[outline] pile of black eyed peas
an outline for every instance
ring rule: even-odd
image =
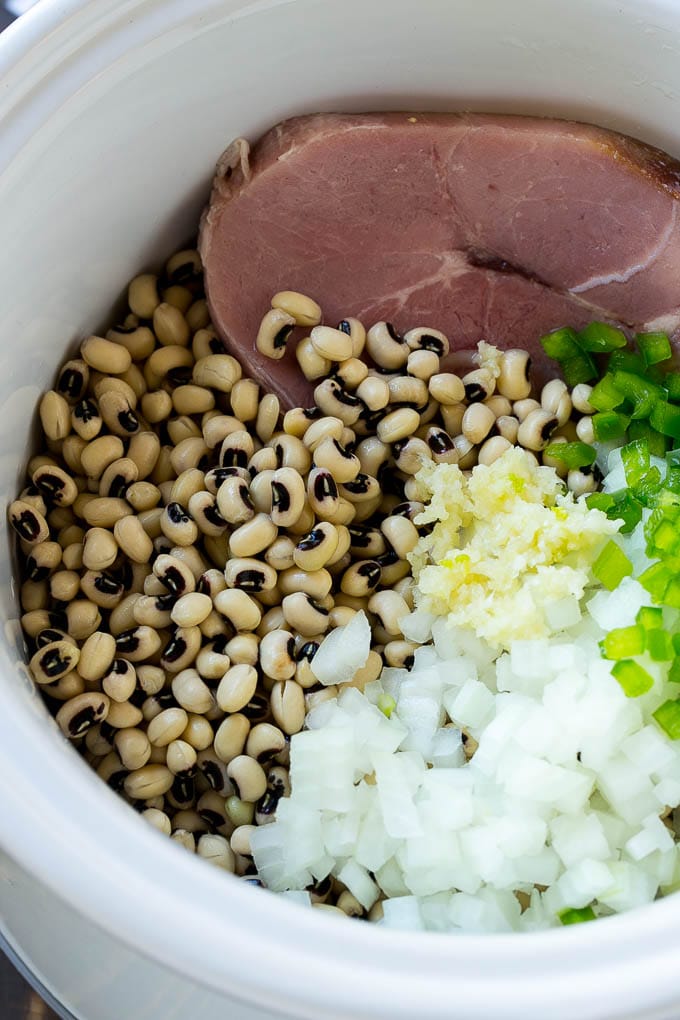
[[[311,298],[292,292],[276,294],[256,336],[259,351],[280,358],[293,327],[307,332],[295,350],[301,370],[315,385],[315,406],[281,413],[278,399],[245,377],[210,325],[198,254],[188,249],[172,256],[160,275],[139,275],[128,286],[129,315],[104,336],[87,337],[40,402],[43,448],[28,463],[28,484],[8,512],[20,546],[22,620],[33,677],[59,726],[100,776],[163,833],[224,868],[257,882],[250,853],[252,827],[270,822],[288,789],[289,738],[302,729],[308,709],[339,692],[317,683],[311,664],[324,635],[364,609],[372,626],[373,650],[352,683],[360,688],[378,676],[384,664],[409,667],[415,647],[403,638],[399,623],[413,606],[408,555],[419,537],[416,473],[425,459],[466,469],[492,462],[514,443],[540,454],[550,441],[589,440],[589,386],[568,387],[554,379],[532,400],[528,354],[518,349],[487,358],[463,377],[439,369],[449,341],[436,329],[416,328],[401,336],[385,321],[368,328],[350,317],[335,327],[321,324],[321,309]],[[314,902],[337,903],[345,913],[361,913],[357,900],[329,879],[312,891]],[[587,471],[571,471],[566,481],[575,492],[590,491],[597,482]]]

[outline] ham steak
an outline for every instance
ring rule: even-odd
[[[680,164],[666,154],[633,139],[586,124],[520,116],[391,113],[360,115],[315,115],[291,119],[270,130],[252,148],[241,138],[229,147],[220,160],[199,236],[208,300],[214,324],[231,351],[263,386],[279,394],[285,407],[311,403],[312,385],[303,380],[290,350],[282,361],[270,362],[254,349],[258,325],[276,290],[300,290],[317,299],[329,324],[354,315],[367,325],[384,318],[402,332],[417,325],[437,327],[449,336],[453,351],[472,348],[481,338],[503,347],[526,346],[535,356],[539,378],[548,374],[537,339],[548,330],[567,324],[579,327],[596,318],[614,322],[631,331],[654,328],[680,333]]]

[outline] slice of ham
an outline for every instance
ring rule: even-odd
[[[367,325],[384,318],[402,332],[416,326],[438,327],[449,336],[453,352],[473,348],[481,338],[504,348],[522,346],[533,352],[538,380],[556,372],[545,360],[537,340],[549,329],[603,319],[632,331],[657,328],[680,334],[680,164],[664,153],[625,136],[580,123],[527,117],[390,113],[359,115],[315,115],[289,120],[272,129],[251,148],[240,138],[228,148],[219,162],[209,205],[203,216],[199,241],[212,320],[228,347],[264,388],[277,393],[285,407],[311,404],[313,387],[302,378],[291,349],[281,361],[266,360],[254,347],[259,323],[276,290],[299,290],[317,299],[329,324],[354,315]]]

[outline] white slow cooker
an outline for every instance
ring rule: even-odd
[[[470,109],[568,115],[626,131],[680,155],[680,2],[674,0],[152,0],[44,0],[0,38],[0,465],[6,502],[19,486],[37,400],[69,346],[106,319],[126,280],[193,234],[216,156],[235,135],[253,136],[290,114],[319,110]],[[160,836],[110,792],[61,738],[32,689],[23,661],[9,543],[2,534],[0,671],[0,908],[2,936],[36,979],[77,1020],[418,1020],[676,1018],[680,1015],[680,898],[594,924],[522,936],[446,936],[389,932],[367,924],[339,922],[249,886],[202,863]]]

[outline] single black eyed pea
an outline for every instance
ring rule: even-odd
[[[141,411],[143,416],[149,424],[153,425],[158,424],[168,418],[173,410],[173,403],[171,394],[163,390],[157,390],[143,394],[141,401]]]
[[[252,758],[245,755],[239,755],[229,762],[227,770],[228,776],[234,785],[241,800],[247,803],[255,803],[264,795],[267,789],[267,776],[261,765]]]
[[[251,835],[256,830],[257,826],[247,823],[240,823],[230,837],[230,846],[233,852],[243,857],[248,857],[252,856],[251,843]]]
[[[310,532],[300,540],[294,550],[294,561],[296,566],[306,572],[314,572],[324,567],[332,557],[338,547],[339,537],[338,529],[331,523],[322,521]]]
[[[337,417],[342,421],[344,426],[351,427],[357,423],[363,409],[363,405],[361,401],[356,395],[349,392],[336,380],[331,378],[326,378],[315,387],[314,398],[316,404],[326,416]]]
[[[56,714],[56,720],[64,735],[71,739],[77,739],[83,737],[92,726],[97,725],[106,719],[109,711],[110,702],[107,696],[98,692],[85,692],[74,697],[64,703]]]
[[[381,321],[371,326],[366,335],[366,351],[378,367],[394,371],[403,367],[406,363],[410,349],[403,337],[399,336],[391,323]]]
[[[521,424],[531,412],[537,410],[541,410],[541,406],[539,402],[532,398],[526,398],[513,403],[513,413]]]
[[[149,431],[141,431],[133,435],[129,443],[127,457],[137,465],[138,479],[143,480],[147,478],[157,466],[161,452],[161,443],[157,434]]]
[[[266,549],[264,555],[265,562],[278,571],[286,570],[295,565],[294,555],[295,545],[293,538],[287,535],[280,535]]]
[[[188,721],[188,714],[183,708],[168,708],[159,713],[149,724],[147,728],[147,735],[151,744],[160,747],[165,747],[173,741],[179,738],[186,728]]]
[[[16,500],[9,506],[9,521],[21,540],[32,547],[49,540],[49,527],[42,513],[24,500]]]
[[[366,340],[366,331],[361,321],[353,317],[349,317],[340,321],[337,326],[337,329],[345,333],[351,337],[352,341],[352,358],[360,358],[364,349]]]
[[[178,627],[185,628],[196,627],[203,622],[212,610],[212,601],[210,596],[194,591],[183,595],[176,601],[171,611],[171,619]]]
[[[233,558],[228,561],[225,568],[225,579],[229,588],[237,588],[255,594],[273,589],[277,583],[278,576],[275,570],[267,564],[259,560],[251,558]]]
[[[20,593],[20,599],[22,610],[28,612],[47,608],[52,590],[52,580],[67,572],[59,571],[53,577],[50,582],[26,580],[21,586]],[[79,580],[78,575],[76,575],[77,580],[75,584],[75,593],[77,593]],[[60,584],[57,579],[56,585]]]
[[[222,414],[208,417],[203,421],[202,426],[203,437],[209,449],[213,449],[221,445],[228,436],[236,432],[242,432],[244,425],[243,421],[231,415]]]
[[[100,571],[105,570],[114,563],[119,553],[118,545],[112,533],[107,529],[96,527],[88,530],[85,534],[82,551],[82,561],[87,570]]]
[[[68,632],[74,640],[79,641],[84,640],[99,627],[102,618],[98,606],[88,599],[75,599],[66,607],[67,627]]]
[[[322,320],[322,311],[318,303],[308,296],[299,292],[291,291],[279,291],[271,299],[272,309],[279,309],[294,319],[296,325],[309,328],[317,325]]]
[[[341,591],[346,594],[360,597],[371,594],[379,585],[382,574],[381,565],[375,560],[362,560],[354,563],[343,572],[341,580]]]
[[[570,470],[567,476],[567,487],[576,497],[593,492],[597,489],[597,480],[593,473],[583,470]]]
[[[262,764],[272,760],[286,748],[286,739],[282,731],[276,726],[266,722],[252,726],[245,747],[245,754]]]
[[[237,713],[229,716],[223,720],[214,735],[214,751],[218,758],[227,764],[237,757],[242,754],[250,729],[250,722],[244,714]]]
[[[44,581],[58,568],[62,560],[63,551],[59,543],[51,541],[45,541],[31,547],[31,551],[27,557],[25,569],[27,578],[34,581]]]
[[[140,729],[133,727],[117,730],[114,739],[114,745],[124,767],[130,771],[134,771],[146,765],[151,755],[151,744],[146,734]]]
[[[497,418],[504,415],[512,415],[512,404],[509,399],[498,394],[495,394],[484,402],[485,406],[491,409],[496,417]]]
[[[204,750],[211,746],[213,742],[213,730],[211,724],[204,716],[194,713],[188,713],[188,723],[186,728],[181,735],[181,739],[189,743],[198,751]]]
[[[136,668],[137,681],[140,689],[148,695],[154,695],[159,693],[164,687],[166,677],[165,673],[160,667],[147,664],[143,664]]]
[[[62,613],[52,612],[45,610],[37,610],[22,614],[21,621],[22,630],[30,637],[35,638],[44,631],[50,631],[55,630],[63,632],[63,636],[68,637],[67,630],[67,620]],[[62,640],[62,633],[55,635],[49,634],[43,644],[48,644],[55,640]]]
[[[81,648],[77,670],[84,680],[89,681],[101,680],[108,672],[114,660],[116,652],[116,641],[112,634],[102,631],[96,631],[87,638]]]
[[[385,663],[389,666],[410,670],[413,667],[415,651],[417,646],[413,643],[405,640],[394,640],[385,644],[383,652]]]
[[[361,465],[358,457],[350,451],[346,450],[336,438],[327,437],[315,449],[313,453],[314,463],[317,468],[329,470],[336,483],[344,484],[355,479],[360,471]]]
[[[289,630],[275,629],[267,633],[262,637],[259,648],[259,660],[262,671],[265,675],[275,680],[286,680],[292,678],[295,674],[296,667],[295,652],[295,641],[293,635]],[[283,614],[285,619],[285,609]],[[250,696],[254,693],[254,689]]]
[[[118,392],[110,390],[102,394],[99,400],[100,413],[105,424],[112,434],[125,438],[132,436],[140,430],[139,420],[127,397]]]
[[[312,345],[320,357],[332,362],[345,362],[352,357],[353,345],[352,338],[343,331],[329,326],[317,325],[311,330],[310,337]]]
[[[440,359],[436,352],[432,350],[422,349],[411,351],[407,359],[406,370],[409,376],[422,380],[426,386],[431,378],[440,371]]]
[[[125,489],[124,498],[136,512],[140,512],[156,508],[161,498],[161,493],[159,488],[150,482],[144,481],[135,481]]]
[[[478,453],[478,463],[484,465],[490,465],[505,453],[513,444],[507,439],[501,435],[497,435],[487,439],[481,447]]]
[[[227,523],[219,512],[216,502],[216,496],[204,490],[191,495],[188,501],[188,508],[190,516],[195,520],[201,534],[211,537],[217,538],[224,534],[227,528]]]
[[[192,381],[197,386],[223,393],[230,393],[235,383],[242,378],[242,369],[240,363],[233,357],[226,354],[211,354],[197,360],[193,368]]]
[[[65,464],[69,470],[75,475],[83,475],[84,473],[82,466],[81,455],[87,445],[86,441],[72,433],[63,440],[61,453]]]
[[[547,446],[553,433],[558,426],[558,419],[549,412],[541,408],[530,412],[524,420],[520,422],[517,439],[520,445],[529,450],[540,451]]]
[[[575,385],[571,393],[571,397],[574,409],[584,415],[591,415],[595,412],[595,408],[590,404],[589,400],[593,387],[585,382]]]
[[[462,421],[462,433],[472,443],[479,444],[484,441],[495,424],[496,417],[492,409],[483,403],[472,403],[465,411]]]
[[[371,411],[378,411],[386,407],[390,401],[390,392],[387,380],[377,376],[371,376],[369,375],[359,383],[356,389],[356,395],[365,405]]]
[[[340,441],[345,427],[343,422],[338,417],[326,415],[320,418],[310,424],[303,438],[303,442],[307,449],[313,454],[316,449],[321,443],[327,439],[335,439]]]
[[[257,630],[257,636],[261,639],[267,634],[275,630],[279,630],[285,626],[285,619],[282,608],[280,604],[280,593],[275,603],[263,616],[262,620]]]
[[[363,360],[356,358],[350,358],[338,364],[333,374],[334,378],[338,380],[346,390],[352,391],[356,391],[360,384],[367,378],[369,370],[367,365]]]
[[[60,370],[56,386],[56,390],[69,402],[76,403],[85,395],[89,380],[89,369],[85,362],[79,359],[66,361]]]
[[[229,620],[236,630],[242,632],[254,632],[260,624],[262,616],[262,612],[258,602],[244,591],[237,588],[228,588],[215,595],[214,604],[216,610]]]
[[[71,430],[71,409],[66,399],[54,390],[49,390],[42,398],[39,405],[39,414],[43,430],[48,439],[57,441],[65,438]]]
[[[281,308],[271,308],[262,318],[256,338],[256,348],[260,353],[273,360],[279,360],[285,355],[287,342],[296,323],[295,317],[288,312]]]
[[[169,544],[169,540],[162,534],[161,525],[161,520],[163,511],[162,507],[156,507],[138,512],[137,517],[145,532],[154,543],[160,539]],[[164,550],[155,547],[157,554],[161,554]]]
[[[313,636],[325,633],[330,625],[329,612],[309,595],[299,591],[284,596],[281,606],[284,618],[287,626],[305,636]],[[289,675],[293,676],[295,672],[295,663]],[[276,677],[276,679],[285,679],[285,677]]]
[[[270,694],[270,703],[272,714],[276,723],[284,733],[291,735],[300,731],[304,725],[305,713],[305,698],[303,690],[295,680],[283,680],[275,683]]]
[[[124,499],[109,497],[95,497],[88,500],[84,506],[81,515],[89,526],[111,529],[123,518],[132,514],[132,509]]]
[[[153,330],[159,342],[162,346],[176,345],[181,346],[187,346],[190,339],[190,332],[184,316],[181,310],[166,301],[158,304],[154,309],[152,318],[153,324]]]
[[[333,364],[319,354],[313,344],[310,337],[306,337],[299,341],[295,350],[295,354],[298,365],[302,373],[307,380],[312,381],[326,377],[331,370]]]
[[[232,532],[229,538],[229,552],[231,556],[240,557],[252,557],[266,549],[276,538],[278,533],[277,526],[267,514],[259,513]]]
[[[427,384],[419,379],[406,375],[390,377],[388,384],[390,396],[390,404],[407,404],[419,408],[427,404],[429,396]]]
[[[146,564],[150,562],[153,551],[153,544],[151,539],[145,531],[138,517],[130,515],[120,519],[115,523],[113,531],[114,537],[120,549],[133,563]]]
[[[68,701],[77,696],[85,692],[85,682],[76,671],[72,671],[50,684],[44,685],[42,689],[52,700],[64,702]]]
[[[170,452],[170,465],[176,476],[189,469],[196,468],[205,463],[209,451],[201,435],[193,436],[188,436],[178,442]]]
[[[416,527],[408,518],[401,515],[393,515],[386,518],[381,522],[380,529],[392,548],[401,559],[405,559],[415,546],[418,540],[418,532]]]
[[[183,774],[191,777],[195,772],[197,761],[197,753],[195,748],[187,742],[180,739],[176,739],[167,745],[166,758],[166,765],[172,771],[174,775]]]
[[[123,785],[126,795],[135,800],[147,800],[153,797],[165,795],[171,789],[174,779],[172,772],[163,764],[147,764],[142,767],[128,774],[125,779]]]
[[[147,808],[141,813],[141,817],[154,828],[166,836],[170,836],[172,831],[172,826],[170,818],[164,811],[156,808]]]
[[[265,464],[266,467],[281,468],[292,468],[302,475],[306,475],[311,466],[312,460],[311,454],[308,448],[301,439],[283,432],[278,432],[271,437],[266,448],[273,449],[275,456],[275,464]],[[255,467],[254,462],[255,458],[251,458],[249,469],[252,474]],[[258,456],[263,457],[262,450]]]
[[[129,351],[119,344],[98,336],[93,335],[82,341],[80,349],[82,359],[87,363],[89,367],[107,375],[120,375],[124,373],[130,368],[132,361]]]
[[[226,837],[217,833],[204,833],[200,837],[196,846],[196,851],[199,857],[211,864],[231,873],[236,872],[236,858]]]
[[[203,573],[198,579],[196,583],[196,590],[202,594],[209,595],[213,602],[218,594],[226,589],[226,580],[225,582],[223,571],[216,568],[210,568]]]
[[[299,519],[305,504],[305,483],[300,473],[292,467],[281,467],[272,473],[270,481],[271,489],[271,506],[270,517],[274,532],[269,537],[265,545],[254,551],[259,551],[271,543],[275,539],[277,527],[288,527],[292,525]],[[235,555],[244,555],[237,552],[234,547]],[[260,524],[260,531],[264,530]],[[254,524],[255,519],[249,523]]]
[[[195,584],[201,575],[208,569],[208,565],[198,549],[194,546],[189,546],[185,547],[179,545],[172,547],[169,554],[184,563],[192,572]]]
[[[544,386],[541,392],[541,407],[557,418],[559,427],[564,426],[570,418],[572,410],[572,399],[565,383],[559,379],[553,379]]]
[[[355,478],[339,486],[341,499],[345,499],[351,503],[359,506],[370,503],[372,507],[369,516],[379,507],[382,501],[382,492],[380,484],[376,478],[366,474],[358,473]]]
[[[324,568],[309,572],[297,567],[293,567],[279,573],[278,585],[281,596],[300,592],[308,595],[316,600],[322,600],[330,593],[333,583],[333,578],[329,571]]]
[[[57,641],[51,641],[38,650],[31,659],[29,667],[36,683],[41,684],[50,684],[74,670],[78,664],[80,657],[80,651],[74,643],[66,639],[61,639]]]
[[[196,583],[194,573],[186,563],[177,557],[169,554],[162,554],[155,559],[152,569],[154,574],[165,590],[178,597],[190,592],[194,591]]]
[[[142,662],[150,658],[159,651],[161,644],[161,636],[152,628],[144,625],[140,625],[122,632],[116,636],[116,656],[133,663]]]
[[[530,374],[531,360],[527,351],[520,349],[509,349],[502,354],[500,365],[500,372],[496,384],[497,392],[513,401],[521,400],[528,397],[531,390]]]
[[[142,361],[151,355],[155,347],[156,339],[151,329],[145,326],[140,326],[135,318],[134,324],[115,327],[107,331],[107,339],[124,346],[129,352],[133,361]]]
[[[191,668],[182,671],[174,676],[172,682],[172,692],[179,706],[189,712],[200,714],[208,713],[214,706],[215,699],[210,689],[204,682],[196,669]]]
[[[186,414],[191,415],[204,413],[215,407],[215,397],[211,390],[192,384],[187,384],[175,388],[172,393],[172,402],[175,412],[181,415]]]
[[[195,853],[196,849],[196,837],[193,833],[182,828],[175,827],[175,822],[173,818],[173,831],[170,837],[172,841],[184,847],[184,849],[191,853]]]
[[[427,351],[435,353],[440,358],[444,358],[449,352],[449,341],[445,334],[438,330],[430,327],[418,327],[408,331],[404,336],[404,340],[411,351]]]
[[[202,643],[202,635],[198,626],[193,625],[186,627],[177,627],[171,635],[160,659],[160,664],[167,672],[175,674],[191,666],[197,655]]]
[[[257,665],[258,659],[259,637],[255,634],[239,633],[229,640],[224,648],[224,652],[231,661],[231,664],[242,663],[246,663],[252,665]]]
[[[135,690],[137,683],[137,676],[134,666],[129,662],[120,658],[115,658],[101,680],[102,689],[112,701],[123,703],[131,697]]]
[[[217,508],[222,518],[230,524],[238,526],[253,518],[256,512],[250,495],[248,482],[237,476],[227,477],[220,485],[216,495]]]
[[[410,611],[408,605],[402,596],[392,590],[385,589],[377,592],[369,599],[368,605],[369,611],[378,617],[382,626],[393,637],[402,636],[401,623]]]
[[[307,480],[307,497],[312,511],[322,519],[328,519],[336,513],[339,505],[339,495],[336,482],[331,473],[328,469],[314,467],[309,473]]]
[[[246,468],[255,451],[253,438],[248,431],[242,429],[239,431],[231,432],[223,441],[220,448],[219,460],[222,467],[237,467]]]
[[[124,595],[125,589],[123,581],[105,572],[87,570],[80,579],[80,588],[83,594],[93,603],[103,609],[111,609],[115,607]]]
[[[173,595],[166,592],[165,594],[153,595],[141,594],[132,607],[132,614],[134,623],[151,627],[155,630],[170,626],[172,621],[171,614],[175,599]]]
[[[65,507],[71,506],[75,501],[78,495],[78,488],[74,479],[59,467],[44,465],[34,472],[32,478],[33,483],[50,504]]]
[[[264,444],[268,443],[276,429],[280,413],[280,403],[278,398],[273,394],[265,394],[260,401],[258,408],[258,412],[255,423],[255,431],[260,441]]]
[[[105,435],[94,439],[83,449],[80,456],[83,470],[88,477],[99,479],[110,464],[123,458],[124,452],[123,443],[119,436]]]
[[[137,276],[131,281],[128,287],[128,304],[132,312],[141,319],[152,319],[154,310],[160,302],[157,286],[158,281],[156,275],[149,273],[145,273]]]
[[[160,520],[161,529],[164,535],[172,542],[180,546],[193,546],[198,538],[198,527],[179,502],[170,502],[163,510]]]
[[[197,752],[197,768],[209,785],[212,791],[223,796],[233,792],[233,787],[227,775],[227,767],[225,762],[215,753],[214,748],[211,746]],[[198,810],[203,811],[199,800]],[[205,798],[212,802],[214,798]],[[222,800],[222,808],[225,802]]]
[[[257,670],[253,666],[246,664],[237,664],[230,667],[221,679],[215,695],[217,703],[222,711],[229,713],[237,713],[245,709],[254,695],[257,688],[258,678]]]
[[[591,416],[585,416],[580,418],[576,424],[576,435],[580,441],[591,445],[595,440],[593,423]]]
[[[433,459],[433,454],[428,444],[425,440],[415,437],[411,437],[395,448],[395,465],[399,470],[411,475],[416,474],[424,464]]]
[[[420,424],[420,417],[416,410],[404,407],[393,411],[385,415],[378,423],[376,433],[379,440],[384,443],[390,444],[406,438],[414,433]]]
[[[259,386],[254,380],[241,378],[234,383],[229,396],[232,412],[237,419],[245,423],[252,422],[256,419],[259,402]]]
[[[500,436],[508,440],[513,446],[516,443],[519,426],[519,422],[517,418],[511,415],[503,415],[496,419],[496,427]]]
[[[117,377],[93,373],[94,394],[95,398],[99,403],[104,394],[115,393],[125,398],[130,408],[134,410],[137,406],[138,398],[135,389],[127,382],[123,376]],[[124,374],[135,379],[135,385],[141,385],[145,391],[146,385],[142,376],[140,384],[139,371],[134,365]]]
[[[457,463],[461,470],[465,470],[474,466],[477,462],[477,456],[478,450],[475,444],[461,434],[453,437],[453,442],[458,456]]]
[[[440,405],[440,414],[444,428],[449,435],[453,437],[459,434],[461,430],[463,415],[468,404],[462,402],[449,405]]]

